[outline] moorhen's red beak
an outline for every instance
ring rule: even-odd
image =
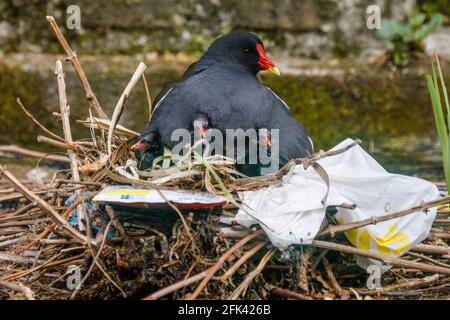
[[[193,123],[194,131],[198,132],[200,136],[200,137],[204,137],[206,132],[208,129],[209,123],[208,125],[208,120],[203,116],[196,116],[193,121]]]
[[[260,58],[258,63],[263,69],[275,74],[279,76],[280,72],[278,68],[267,56],[264,48],[262,44],[258,42],[257,46],[257,50],[259,54]]]
[[[206,130],[203,126],[198,129],[201,137],[205,137],[204,136],[206,132]]]
[[[135,151],[143,150],[145,147],[145,143],[141,138],[138,142],[131,147],[131,150],[133,151],[137,150]]]

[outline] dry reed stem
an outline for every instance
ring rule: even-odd
[[[52,132],[48,129],[35,118],[26,108],[21,101],[20,98],[17,98],[16,100],[18,104],[21,108],[22,110],[29,118],[34,123],[43,131],[47,133],[47,134],[60,141],[64,142],[64,139]]]
[[[67,58],[72,64],[86,93],[87,100],[91,105],[94,111],[99,118],[108,119],[108,117],[102,108],[96,96],[93,91],[75,52],[71,48],[64,37],[60,30],[58,25],[55,20],[53,16],[46,16],[47,19],[51,27],[62,47],[68,57]]]
[[[257,267],[249,273],[249,274],[239,286],[232,294],[229,298],[230,300],[234,300],[238,299],[241,294],[245,293],[245,292],[255,277],[259,275],[262,271],[266,265],[272,258],[275,252],[274,249],[272,249],[266,253],[261,260]]]
[[[206,270],[196,275],[183,280],[169,286],[161,289],[145,297],[144,300],[156,300],[160,298],[176,291],[182,288],[189,286],[189,285],[201,280],[202,279],[208,274],[208,270]]]
[[[208,282],[215,274],[219,270],[223,264],[236,250],[240,248],[248,242],[258,236],[264,233],[262,230],[259,230],[245,237],[235,244],[218,259],[218,261],[207,270],[207,274],[199,285],[195,290],[187,299],[192,300],[196,299]]]
[[[338,282],[326,257],[322,257],[322,262],[324,266],[325,270],[333,288],[333,289],[340,298],[348,298],[349,294],[340,286]]]
[[[271,290],[271,294],[272,294],[283,297],[296,300],[314,300],[312,297],[295,292],[285,289],[279,288],[275,288]]]
[[[143,72],[142,77],[146,94],[148,107],[149,120],[148,121],[150,122],[152,115],[152,102],[151,98],[147,81],[144,73]]]
[[[37,151],[31,150],[21,147],[13,145],[2,145],[4,146],[0,146],[0,152],[11,153],[13,153],[29,157],[38,158],[47,158],[45,159],[61,162],[67,163],[69,162],[69,158],[65,156],[49,154]]]
[[[332,250],[355,255],[369,258],[380,261],[387,264],[394,266],[414,268],[426,272],[439,273],[443,274],[450,275],[450,268],[446,268],[438,266],[434,266],[423,263],[420,263],[399,258],[385,256],[376,252],[372,251],[366,251],[353,247],[345,245],[334,243],[316,240],[312,241],[312,246],[325,249]]]
[[[112,138],[114,130],[119,121],[124,109],[127,100],[132,90],[141,76],[142,76],[147,66],[142,62],[140,62],[132,77],[129,82],[125,88],[116,105],[114,109],[113,115],[110,124],[108,132],[107,141],[107,145],[108,155],[112,155]]]
[[[317,236],[319,237],[327,235],[331,235],[333,236],[337,233],[347,232],[348,231],[368,225],[377,224],[377,223],[394,219],[415,213],[443,204],[450,203],[450,195],[441,199],[423,203],[408,209],[386,215],[374,216],[370,218],[361,221],[340,225],[335,226],[331,226],[321,232]]]
[[[55,73],[57,77],[58,85],[59,99],[61,114],[62,123],[65,140],[69,145],[73,144],[70,122],[69,118],[70,114],[70,107],[67,102],[66,87],[64,78],[64,74],[61,61],[57,59]],[[72,179],[76,181],[80,181],[77,159],[75,152],[71,149],[67,149],[67,153],[69,157],[72,174]],[[85,231],[86,228],[90,229],[90,227],[85,225],[87,217],[86,210],[84,203],[78,205],[77,211],[78,219],[78,227],[80,231]],[[83,195],[82,190],[75,190],[75,199],[82,199]]]
[[[234,274],[239,268],[241,266],[249,259],[253,256],[268,243],[264,242],[261,242],[259,243],[258,243],[252,248],[240,257],[238,261],[231,267],[221,276],[216,278],[215,280],[224,281],[225,281],[233,276]]]
[[[421,253],[429,254],[446,255],[450,255],[450,247],[437,246],[424,244],[418,244],[411,249],[411,251]]]
[[[18,284],[13,283],[5,281],[0,281],[0,286],[2,286],[8,289],[21,293],[25,296],[27,300],[35,300],[34,293],[30,288],[20,283]]]

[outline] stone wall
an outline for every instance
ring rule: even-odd
[[[415,0],[225,0],[54,0],[50,1],[30,0],[0,0],[0,50],[4,52],[60,52],[60,49],[48,27],[45,17],[49,13],[55,16],[73,46],[82,49],[83,54],[110,54],[123,53],[127,54],[154,51],[182,51],[195,54],[203,51],[210,41],[219,35],[237,29],[251,30],[260,34],[266,41],[266,45],[289,55],[313,58],[326,58],[360,52],[368,48],[376,48],[382,45],[374,39],[374,32],[366,28],[366,9],[369,4],[380,4],[384,16],[393,16],[401,18],[410,13]],[[82,30],[81,34],[65,29],[66,9],[71,4],[80,5]]]

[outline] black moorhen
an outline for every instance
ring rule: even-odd
[[[152,118],[135,147],[138,159],[146,153],[156,154],[150,158],[156,158],[162,151],[161,145],[171,148],[179,141],[171,141],[172,131],[181,128],[189,130],[198,129],[204,131],[206,127],[219,129],[224,135],[226,129],[254,129],[265,128],[269,130],[278,129],[280,158],[278,162],[280,167],[291,159],[308,156],[313,152],[312,142],[305,128],[291,116],[289,108],[285,102],[269,88],[260,82],[257,76],[258,71],[266,70],[279,75],[278,67],[267,57],[262,41],[255,35],[247,32],[234,32],[215,40],[198,62],[189,67],[182,80],[174,84],[162,94],[155,106]],[[242,165],[236,167],[243,173],[252,176],[260,174],[254,165]],[[205,122],[205,126],[200,125]]]

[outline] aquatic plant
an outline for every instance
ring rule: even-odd
[[[432,75],[427,75],[427,83],[432,103],[435,120],[443,157],[443,164],[447,189],[449,191],[450,183],[450,164],[449,160],[450,148],[449,142],[450,138],[449,134],[450,126],[450,108],[448,95],[439,60],[439,59],[436,55],[435,61],[432,61]],[[441,95],[442,90],[443,100]]]
[[[408,64],[408,58],[409,52],[420,47],[422,43],[434,29],[438,27],[443,23],[444,17],[442,14],[437,13],[432,15],[428,22],[426,22],[427,18],[426,14],[420,13],[407,23],[401,21],[390,19],[383,19],[381,29],[377,31],[377,36],[381,39],[391,42],[393,46],[392,57],[393,63],[398,66],[404,66]]]

